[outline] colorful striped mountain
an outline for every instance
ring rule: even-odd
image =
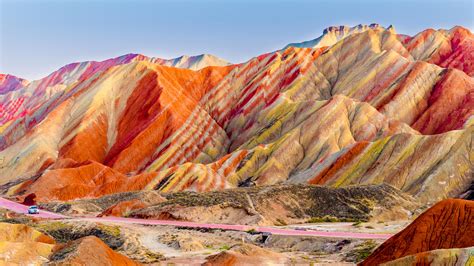
[[[265,186],[283,182],[319,184],[335,187],[354,185],[387,183],[428,205],[449,197],[456,197],[468,191],[473,183],[474,73],[474,36],[468,29],[457,27],[447,30],[428,29],[414,36],[397,34],[394,28],[373,24],[368,26],[330,27],[317,39],[307,42],[291,44],[280,50],[255,57],[242,64],[231,64],[210,55],[166,60],[131,54],[99,62],[72,63],[42,79],[30,82],[8,75],[0,77],[0,190],[3,194],[21,197],[34,193],[40,202],[96,197],[131,190],[159,190],[165,192],[191,190],[199,192],[246,186]]]

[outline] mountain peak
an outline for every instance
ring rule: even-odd
[[[187,55],[183,55],[179,57],[173,59],[169,59],[153,58],[149,60],[162,65],[175,67],[180,68],[185,68],[193,70],[199,70],[205,67],[212,66],[226,66],[232,64],[216,56],[209,54],[202,54],[198,55],[192,56]]]
[[[359,24],[353,27],[345,25],[336,26],[332,26],[328,27],[323,30],[323,34],[319,37],[315,39],[298,43],[291,43],[284,47],[285,49],[291,46],[293,47],[306,48],[316,48],[324,46],[330,46],[351,34],[363,32],[369,30],[385,30],[394,31],[394,27],[391,25],[387,28],[384,27],[377,23],[373,23],[368,25],[363,24]]]
[[[323,34],[327,34],[332,32],[335,33],[339,33],[341,32],[348,33],[355,30],[359,31],[363,31],[369,29],[386,29],[381,26],[382,25],[375,23],[373,23],[369,25],[359,24],[353,27],[348,26],[346,25],[334,26],[330,26],[326,28],[323,30]]]

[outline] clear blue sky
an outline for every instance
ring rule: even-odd
[[[153,1],[130,1],[28,0],[0,0],[0,73],[8,73],[29,79],[39,79],[67,63],[89,60],[101,60],[129,53],[138,53],[165,58],[206,53],[214,54],[232,62],[241,62],[263,53],[281,48],[288,43],[313,39],[319,36],[327,26],[344,24],[349,25],[376,23],[386,26],[393,24],[399,33],[414,34],[426,28],[449,28],[458,24],[473,30],[474,20],[473,0],[429,0],[410,1],[406,0],[324,1],[259,1],[255,0],[235,1],[216,0],[198,1],[185,0]]]

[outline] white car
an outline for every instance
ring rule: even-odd
[[[37,206],[35,205],[31,206],[28,208],[28,214],[39,214],[39,210]]]

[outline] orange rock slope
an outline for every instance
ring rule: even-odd
[[[248,244],[240,244],[232,247],[228,250],[207,257],[206,262],[202,265],[209,266],[219,266],[246,265],[282,265],[286,263],[288,259],[284,255],[260,248],[260,247]]]
[[[322,184],[333,186],[388,183],[428,203],[464,193],[472,183],[474,154],[472,147],[474,84],[472,68],[473,36],[467,29],[456,27],[450,30],[426,30],[412,37],[397,34],[392,26],[386,29],[377,24],[349,29],[342,27],[331,27],[316,41],[299,45],[293,44],[281,50],[259,56],[239,65],[205,67],[197,71],[164,66],[163,62],[136,55],[130,55],[101,62],[66,66],[42,80],[22,85],[18,81],[4,82],[15,86],[1,89],[0,102],[12,117],[0,125],[0,186],[6,194],[25,197],[34,193],[37,201],[67,200],[92,197],[132,190],[153,189],[167,192],[184,190],[205,191],[252,185],[268,185],[284,181]]]
[[[64,246],[53,254],[48,265],[119,265],[129,266],[142,265],[134,261],[125,256],[118,253],[109,248],[109,247],[98,238],[94,236],[87,236],[69,243]]]
[[[56,243],[54,239],[28,226],[21,224],[0,223],[0,265],[41,265],[48,261],[49,255],[53,252],[54,246]]]
[[[440,202],[435,205],[422,214],[406,228],[386,241],[371,254],[361,265],[376,265],[414,254],[440,249],[466,248],[474,246],[474,201],[455,199],[448,199]],[[419,255],[417,260],[424,261]],[[424,255],[429,256],[426,252]]]
[[[388,266],[396,266],[415,265],[419,266],[442,265],[452,265],[469,266],[473,264],[474,260],[474,247],[468,247],[470,248],[454,249],[442,249],[424,252],[411,255],[392,261],[383,264],[381,265]]]

